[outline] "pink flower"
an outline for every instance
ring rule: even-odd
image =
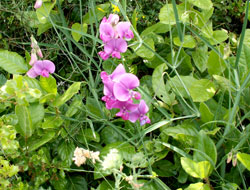
[[[147,123],[150,123],[150,119],[145,115],[148,111],[149,110],[147,105],[146,104],[144,100],[141,100],[138,106],[138,107],[139,108],[134,111],[130,113],[129,114],[129,119],[127,119],[134,123],[138,118],[140,120],[140,124],[141,126]]]
[[[113,108],[117,108],[121,110],[115,115],[121,117],[123,118],[121,119],[128,120],[129,118],[129,114],[134,111],[138,108],[138,105],[137,104],[133,104],[132,100],[128,100],[130,101],[123,102],[117,101],[113,104]]]
[[[139,86],[139,83],[140,85],[138,78],[134,75],[129,73],[125,73],[127,74],[123,74],[119,79],[119,82],[115,83],[113,88],[113,92],[116,99],[120,101],[127,101],[132,98],[139,99],[140,99],[140,94],[131,90]]]
[[[132,31],[131,29],[130,31],[130,26],[131,26],[130,22],[119,22],[116,27],[117,32],[120,38],[124,38],[128,40],[131,40],[134,36],[133,32]]]
[[[45,60],[41,61],[36,61],[33,66],[27,73],[27,74],[30,78],[34,78],[38,76],[39,75],[40,75],[44,77],[48,78],[50,73],[54,73],[55,69],[55,67],[54,63],[48,60]]]
[[[43,0],[36,0],[36,2],[34,6],[35,9],[37,9],[41,7],[43,2]]]
[[[108,59],[110,55],[114,58],[115,57],[119,59],[121,58],[120,52],[121,53],[122,53],[126,52],[127,48],[127,42],[123,39],[130,40],[134,37],[134,35],[131,29],[130,31],[130,26],[131,26],[130,22],[119,22],[119,16],[115,14],[110,14],[108,19],[105,17],[102,19],[99,30],[100,34],[100,38],[104,43],[104,51],[102,51],[98,53],[103,60],[107,60]]]
[[[104,47],[104,51],[99,52],[99,54],[102,58],[102,59],[106,60],[111,55],[112,57],[116,57],[116,58],[120,59],[121,57],[120,53],[122,53],[126,52],[127,48],[127,44],[126,41],[120,38],[116,39],[112,39],[106,43]]]

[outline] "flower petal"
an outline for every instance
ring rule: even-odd
[[[141,100],[139,105],[138,108],[139,112],[142,114],[146,114],[149,110],[148,106],[147,105],[144,100]]]
[[[119,82],[123,84],[127,89],[133,89],[139,86],[140,84],[139,79],[134,74],[128,73],[123,74],[119,79]]]
[[[127,51],[127,43],[124,39],[118,38],[120,39],[116,39],[116,41],[115,46],[117,50],[115,51],[119,50],[118,51],[123,53]]]
[[[27,74],[30,78],[34,78],[38,76],[38,75],[35,71],[33,67],[27,72]]]
[[[140,116],[140,114],[136,109],[136,111],[129,113],[129,119],[128,120],[134,123],[137,121],[135,120],[138,120]]]
[[[43,61],[39,60],[37,61],[36,61],[33,67],[35,72],[39,75],[41,75],[42,72],[44,68]]]
[[[129,89],[124,86],[123,84],[119,83],[115,83],[113,89],[113,91],[115,98],[119,100],[120,101],[126,101],[130,99],[131,97],[130,92],[129,94]]]
[[[113,37],[114,39],[115,32],[111,24],[107,23],[101,23],[100,26],[99,30],[100,32],[100,38],[105,42],[106,42],[112,39]]]
[[[53,62],[49,60],[43,60],[43,64],[45,69],[50,73],[54,73],[55,71],[55,66]]]
[[[119,64],[110,76],[111,80],[118,82],[118,80],[121,75],[126,73],[124,66],[121,64]]]
[[[119,21],[119,16],[116,14],[110,14],[107,21],[108,22],[113,25],[116,25]]]

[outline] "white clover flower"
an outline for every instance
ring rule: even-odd
[[[122,162],[122,158],[117,149],[111,149],[109,153],[105,156],[103,161],[102,164],[102,169],[105,170],[119,169],[123,163]]]

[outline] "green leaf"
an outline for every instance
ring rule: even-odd
[[[83,33],[87,33],[88,26],[85,22],[82,26],[80,23],[74,23],[72,26],[72,28],[73,30],[71,30],[71,32],[73,39],[77,42],[79,41],[82,36],[82,35],[74,31],[72,31],[75,30]]]
[[[23,57],[18,54],[14,52],[12,52],[5,50],[0,50],[0,67],[9,73],[14,74],[22,74],[27,72],[28,70],[28,68]]]
[[[167,65],[164,63],[154,69],[152,77],[152,86],[155,93],[157,97],[164,101],[166,104],[171,105],[173,101],[174,97],[169,95],[166,89],[164,79],[164,73],[167,68]]]
[[[79,131],[79,134],[77,136],[78,141],[84,144],[86,142],[85,139],[89,142],[89,141],[100,142],[100,137],[99,133],[96,132],[92,133],[94,132],[90,129],[85,129],[81,131]]]
[[[73,142],[68,140],[68,141],[63,140],[60,144],[57,150],[58,152],[59,157],[60,155],[61,160],[66,162],[68,166],[70,166],[72,162],[72,158],[74,153],[75,147],[75,146]]]
[[[235,90],[235,89],[233,85],[230,80],[229,80],[224,77],[217,75],[213,75],[213,77],[218,83],[221,88],[220,89],[229,91],[230,89],[233,93]]]
[[[189,96],[186,90],[187,89],[190,88],[190,87],[195,80],[196,82],[196,79],[194,77],[190,76],[180,76],[180,80],[178,76],[176,76],[167,81],[167,85],[166,83],[167,88],[172,88],[172,90],[176,93],[174,94],[181,95],[185,98],[188,98]],[[184,88],[186,87],[186,89]],[[185,87],[184,86],[185,84]]]
[[[68,184],[66,189],[69,190],[88,190],[88,185],[85,179],[82,175],[72,176],[73,175],[68,175]]]
[[[207,46],[203,46],[196,48],[196,51],[192,52],[192,57],[196,67],[201,71],[199,72],[204,72],[206,69],[206,65],[208,58],[208,50]]]
[[[210,190],[210,189],[209,185],[199,182],[198,183],[192,184],[191,184],[186,188],[184,189],[187,190]]]
[[[65,103],[73,97],[80,89],[81,82],[74,82],[67,90],[63,95],[57,98],[56,99],[54,103],[53,101],[53,105],[57,107],[58,107]]]
[[[45,135],[44,133],[41,137],[34,136],[36,137],[32,137],[28,140],[29,148],[28,146],[29,151],[33,151],[37,149],[51,140],[55,136],[55,132],[53,131],[45,131]]]
[[[211,51],[209,55],[209,57],[207,61],[207,64],[208,72],[211,76],[214,75],[219,75],[225,70],[226,66],[222,58],[220,58],[218,54],[214,51]]]
[[[48,78],[46,77],[42,77],[41,75],[40,80],[40,84],[43,89],[48,93],[56,94],[57,92],[57,86],[56,81],[51,74]]]
[[[34,125],[38,123],[38,122],[43,120],[45,113],[44,114],[44,109],[43,105],[37,103],[33,103],[35,104],[32,104],[29,106],[29,110],[33,126],[36,126]]]
[[[176,23],[174,12],[172,4],[168,4],[164,6],[160,9],[159,18],[161,23],[171,25],[175,25]],[[181,15],[183,15],[185,11],[185,7],[178,5],[177,4],[177,8],[178,14],[180,19],[183,20],[180,18],[184,17]]]
[[[194,160],[199,162],[200,161],[212,161],[212,166],[215,166],[217,161],[217,152],[216,147],[213,141],[204,131],[200,131],[198,137],[197,135],[197,140],[195,144],[195,149],[196,149],[193,156]]]
[[[228,32],[226,30],[222,29],[223,30],[219,30],[213,31],[212,39],[210,39],[210,41],[211,45],[215,45],[223,42],[228,39]]]
[[[168,177],[175,176],[177,174],[176,170],[176,166],[174,164],[167,160],[162,160],[155,162],[152,167],[153,171],[156,172],[157,175],[161,177]]]
[[[187,0],[187,1],[195,6],[196,6],[202,9],[207,9],[207,10],[212,8],[213,6],[213,4],[211,0]]]
[[[145,36],[151,33],[164,33],[168,32],[171,28],[169,25],[159,22],[151,26],[146,28],[141,34],[141,36]]]
[[[17,116],[18,120],[18,124],[16,125],[16,129],[22,136],[26,138],[31,136],[33,131],[32,127],[32,123],[31,116],[29,110],[26,106],[16,105],[15,109],[15,113]]]
[[[237,153],[237,158],[250,172],[250,154],[242,153]]]
[[[169,127],[163,130],[163,134],[164,133],[169,136],[171,136],[175,139],[182,142],[183,143],[187,144],[192,145],[196,143],[196,138],[198,134],[198,132],[194,125],[190,124],[183,123],[183,124],[175,126],[176,127]]]
[[[194,48],[196,46],[196,42],[194,38],[192,37],[194,36],[189,35],[185,35],[184,38],[183,44],[180,40],[179,37],[175,37],[173,40],[175,45],[180,46],[182,45],[182,47],[190,48]]]
[[[152,50],[153,51],[150,50],[146,47],[143,45],[142,44],[139,48],[139,44],[137,45],[132,46],[133,49],[136,50],[136,52],[135,50],[136,55],[140,56],[140,57],[149,59],[153,57],[154,56],[154,52],[151,52],[154,51],[155,51],[154,40],[151,38],[146,38],[142,41],[144,41],[144,43],[148,45]]]
[[[193,82],[189,89],[190,94],[194,102],[203,102],[207,100],[208,100],[213,97],[216,91],[216,89],[214,83],[207,79],[202,79]]]
[[[42,124],[42,128],[44,129],[48,129],[52,128],[51,129],[60,127],[62,124],[64,120],[60,117],[58,116],[54,117],[56,116],[49,116],[51,117],[47,117],[44,119],[44,123]]]
[[[213,120],[214,116],[215,115],[211,112],[209,108],[205,103],[201,102],[200,105],[199,112],[200,110],[201,117],[201,121],[205,123]]]
[[[102,140],[105,144],[109,144],[117,142],[119,142],[123,141],[123,137],[115,130],[112,127],[108,126],[104,128],[101,132],[101,136]]]
[[[194,162],[194,161],[188,158],[182,157],[181,158],[181,164],[183,169],[190,175],[195,178],[199,178],[201,179],[208,178],[211,170],[211,164],[207,161],[198,162]]]
[[[39,24],[38,27],[37,32],[37,36],[39,36],[43,33],[50,29],[51,27],[52,29],[52,24],[48,22],[47,22],[43,24]]]
[[[54,3],[50,2],[44,2],[40,8],[36,9],[36,11],[37,17],[40,23],[44,24],[48,22],[48,19],[47,19],[49,16],[51,11],[54,7],[56,3],[56,1],[52,2]]]

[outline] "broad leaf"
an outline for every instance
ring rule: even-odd
[[[192,184],[191,184],[186,188],[184,189],[187,190],[211,190],[209,186],[209,185],[199,182],[198,183]]]
[[[188,2],[202,9],[211,9],[213,5],[212,1],[210,0],[187,0]]]
[[[204,131],[200,131],[198,137],[197,135],[197,140],[195,144],[195,149],[196,149],[194,153],[194,160],[199,162],[200,161],[209,161],[210,163],[210,159],[212,161],[211,165],[215,166],[217,161],[217,152],[216,147],[213,141]]]
[[[14,52],[12,52],[5,50],[0,50],[0,67],[9,73],[14,74],[22,74],[27,72],[28,70],[28,68],[23,57],[18,54]]]
[[[182,45],[182,47],[190,48],[194,48],[196,46],[196,42],[194,38],[190,35],[186,35],[185,34],[183,43],[180,41],[179,37],[175,37],[173,40],[175,45],[180,46]]]
[[[208,100],[213,97],[216,91],[216,89],[214,83],[207,79],[200,79],[202,80],[198,80],[194,82],[193,82],[189,89],[190,94],[194,102],[203,102],[207,100]]]
[[[49,21],[48,20],[47,18],[49,17],[51,11],[55,5],[56,1],[52,2],[54,3],[50,2],[44,2],[40,8],[36,9],[36,11],[37,17],[40,23],[44,24]]]
[[[45,134],[44,134],[40,137],[35,136],[29,139],[28,143],[29,145],[28,149],[30,150],[28,151],[33,151],[37,149],[48,142],[55,136],[55,132],[53,131],[45,131]]]
[[[41,86],[46,92],[56,94],[57,92],[57,86],[56,81],[51,74],[48,78],[46,77],[42,77],[41,75],[40,80],[40,84]]]
[[[200,46],[202,47],[198,47],[192,54],[192,57],[196,67],[198,68],[200,72],[204,72],[206,69],[206,65],[208,58],[208,50],[207,46]]]
[[[79,41],[82,36],[82,35],[74,31],[73,30],[75,30],[83,33],[87,33],[88,26],[85,22],[82,26],[80,23],[75,23],[72,25],[72,29],[73,29],[71,32],[73,39],[77,42]]]
[[[53,104],[58,107],[65,103],[73,97],[80,89],[81,82],[80,84],[80,82],[76,82],[72,84],[63,95],[57,98]]]
[[[182,157],[181,158],[181,163],[182,167],[187,173],[193,177],[203,179],[209,177],[211,169],[211,164],[207,161],[198,162],[194,162],[194,161],[188,158]]]
[[[29,110],[26,106],[16,105],[15,109],[15,113],[16,113],[18,119],[18,123],[16,127],[16,129],[22,136],[26,138],[31,136],[33,131],[32,127],[32,123],[30,114]]]
[[[167,68],[167,65],[164,63],[160,65],[154,70],[152,77],[152,86],[154,91],[158,98],[159,98],[165,102],[166,104],[171,105],[173,101],[174,97],[171,95],[169,95],[166,89],[164,79],[164,73]]]
[[[202,122],[206,123],[207,122],[212,121],[214,117],[214,115],[210,110],[209,108],[205,103],[201,102],[200,105],[199,112],[200,110],[201,118]]]
[[[250,154],[242,153],[237,153],[237,158],[250,172]]]

